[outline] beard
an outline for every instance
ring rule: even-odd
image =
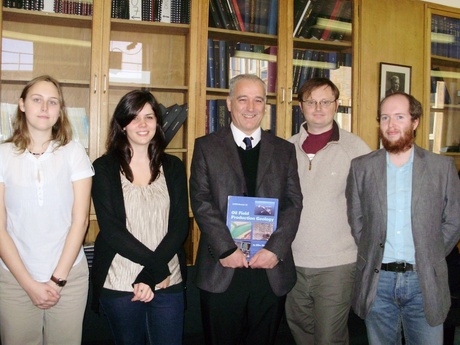
[[[382,142],[383,147],[385,148],[387,152],[394,154],[405,152],[411,148],[415,140],[414,130],[410,127],[404,131],[399,139],[395,141],[391,141],[385,137],[381,129],[379,129],[379,136]]]

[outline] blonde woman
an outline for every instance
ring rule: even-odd
[[[13,135],[0,146],[0,329],[2,344],[81,344],[82,322],[86,303],[88,286],[88,268],[82,245],[88,222],[92,169],[91,163],[83,147],[72,139],[72,133],[65,107],[62,91],[58,82],[50,76],[40,76],[29,82],[23,90],[19,100]]]

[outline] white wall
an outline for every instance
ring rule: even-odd
[[[458,0],[422,0],[428,2],[435,3],[452,7],[460,8],[460,1]]]

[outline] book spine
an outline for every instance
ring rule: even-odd
[[[245,32],[246,30],[245,24],[242,17],[240,9],[238,5],[238,1],[236,0],[231,0],[233,6],[234,12],[238,22],[239,30]]]
[[[212,0],[211,0],[209,4],[209,22],[210,26],[217,28],[225,28],[223,24],[217,9],[215,2]]]
[[[268,34],[272,35],[276,35],[277,34],[278,20],[278,0],[271,0],[268,14],[267,33]]]
[[[207,87],[214,88],[215,86],[215,73],[214,69],[215,65],[214,58],[214,44],[213,40],[209,38],[208,41],[208,49],[207,70]]]

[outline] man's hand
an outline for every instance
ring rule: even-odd
[[[239,249],[237,249],[230,255],[223,259],[220,259],[220,262],[223,267],[234,268],[244,268],[242,267],[248,268],[248,262],[246,257],[244,253]]]
[[[272,252],[268,250],[263,248],[254,255],[249,262],[249,267],[254,268],[271,269],[277,265],[279,261],[277,256]]]

